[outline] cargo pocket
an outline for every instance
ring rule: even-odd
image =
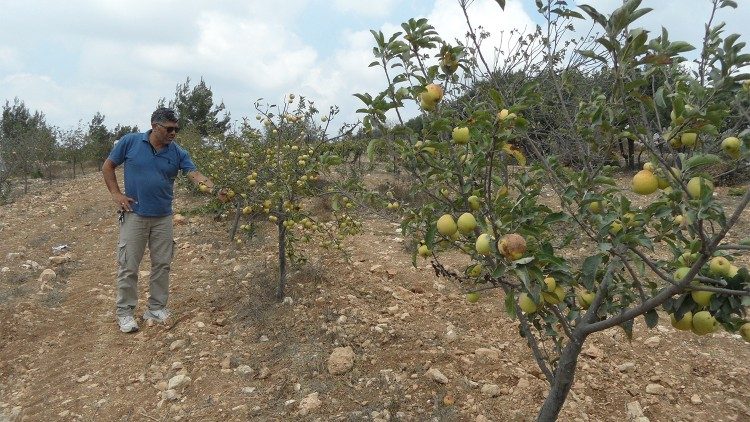
[[[127,257],[126,250],[127,243],[125,242],[119,242],[118,245],[117,254],[117,258],[118,262],[121,267],[124,267],[127,261]]]

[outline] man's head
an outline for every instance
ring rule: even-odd
[[[160,107],[153,112],[151,118],[152,133],[154,134],[156,141],[162,144],[167,144],[174,140],[179,129],[177,116],[173,109],[164,107]]]

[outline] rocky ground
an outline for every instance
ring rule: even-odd
[[[174,316],[168,325],[144,326],[135,334],[120,334],[113,316],[116,231],[116,215],[99,173],[74,179],[33,185],[31,192],[0,210],[0,421],[84,420],[89,421],[245,420],[502,421],[532,421],[548,387],[517,331],[517,324],[504,314],[501,293],[490,291],[477,304],[468,303],[456,283],[436,276],[425,260],[415,269],[395,221],[365,220],[363,235],[348,240],[349,262],[331,252],[310,250],[311,262],[292,270],[284,303],[275,302],[275,240],[270,230],[239,246],[227,241],[227,222],[215,222],[210,215],[194,215],[176,227],[178,250],[173,267],[170,306]],[[722,332],[704,338],[677,331],[663,317],[657,329],[647,330],[641,320],[636,323],[634,339],[628,342],[620,328],[593,335],[584,348],[577,379],[559,420],[569,421],[750,421],[750,346],[737,336]],[[179,189],[176,209],[184,213],[207,201]],[[731,235],[738,238],[750,232],[750,218]],[[144,259],[141,277],[147,279],[149,263]],[[147,296],[147,283],[141,282],[141,299]]]

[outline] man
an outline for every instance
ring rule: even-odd
[[[147,245],[150,251],[151,265],[148,307],[142,318],[148,322],[164,323],[170,315],[166,307],[168,298],[170,265],[174,254],[172,207],[174,181],[180,171],[204,191],[216,192],[222,201],[226,201],[226,194],[214,188],[214,183],[197,170],[188,153],[174,142],[178,129],[176,113],[170,108],[159,108],[151,115],[151,129],[145,133],[133,133],[126,135],[116,143],[102,168],[104,181],[120,214],[120,230],[117,253],[118,262],[116,312],[117,321],[122,332],[128,333],[137,331],[139,327],[133,315],[138,301],[137,293],[138,269]],[[124,163],[125,194],[121,193],[115,173],[115,168]]]

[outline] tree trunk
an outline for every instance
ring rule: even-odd
[[[233,241],[237,231],[242,213],[241,209],[240,204],[238,201],[236,204],[235,216],[233,224],[230,230],[230,235],[228,240]]]
[[[577,367],[577,361],[586,337],[580,338],[575,337],[563,350],[554,373],[554,379],[547,396],[542,406],[538,415],[537,421],[541,422],[556,421],[572,385],[574,381],[575,372]]]
[[[284,293],[286,278],[286,259],[285,244],[286,228],[283,223],[283,219],[279,219],[277,223],[278,227],[278,240],[279,244],[278,248],[279,270],[279,281],[276,296],[277,300],[281,301],[284,297]]]

